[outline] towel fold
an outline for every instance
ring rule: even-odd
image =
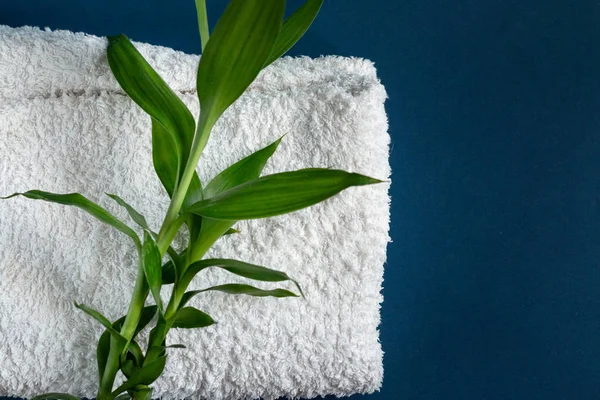
[[[388,184],[351,188],[324,203],[288,215],[235,224],[242,233],[221,238],[207,256],[233,258],[285,271],[302,285],[307,298],[258,298],[209,292],[195,297],[190,303],[208,313],[220,323],[209,328],[190,330],[173,329],[168,338],[170,344],[183,343],[188,349],[170,349],[165,373],[155,384],[154,395],[167,399],[220,399],[337,396],[372,392],[381,387],[383,374],[382,351],[378,337],[382,283],[389,224]],[[105,57],[106,39],[83,34],[1,26],[0,35],[0,196],[35,188],[59,193],[80,192],[129,223],[126,213],[103,194],[117,193],[144,214],[153,228],[158,228],[170,201],[152,168],[150,118],[125,95],[111,74]],[[96,309],[114,321],[126,312],[137,269],[136,249],[127,237],[75,208],[20,198],[0,201],[0,395],[29,397],[54,390],[93,398],[98,380],[94,346],[104,328],[72,305],[74,299]],[[386,94],[372,63],[363,59],[328,56],[315,59],[285,57],[267,68],[217,123],[197,169],[202,181],[207,183],[219,170],[288,133],[265,169],[264,174],[309,167],[339,168],[387,180],[390,175],[389,142],[384,104]],[[138,49],[197,116],[195,77],[198,57],[158,46],[136,43]],[[197,276],[191,289],[222,283],[249,281],[222,271],[208,271]],[[251,282],[262,289],[293,286]],[[162,297],[167,298],[170,288],[165,286]]]

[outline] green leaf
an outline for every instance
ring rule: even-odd
[[[170,198],[172,197],[179,181],[178,175],[179,173],[179,165],[177,161],[173,156],[177,151],[172,139],[168,134],[168,131],[153,119],[152,124],[153,160],[155,170],[167,192]],[[201,182],[196,172],[194,171],[182,206],[187,207],[203,198]],[[202,217],[194,216],[187,223],[191,232],[194,229],[192,224],[198,224]]]
[[[166,362],[167,355],[165,355],[135,371],[129,378],[129,379],[116,389],[111,395],[115,396],[138,385],[148,385],[154,382],[163,372]]]
[[[246,182],[256,179],[259,177],[267,162],[277,149],[281,142],[284,135],[272,143],[235,163],[224,170],[216,176],[208,183],[204,189],[204,198],[207,199]]]
[[[127,392],[116,397],[115,398],[114,400],[127,400],[132,399],[132,398]]]
[[[196,172],[194,173],[184,200],[183,207],[186,207],[202,199],[203,199],[203,191],[200,180]]]
[[[102,379],[104,372],[110,349],[110,334],[106,329],[100,337],[98,342],[96,351],[97,355],[97,362],[99,377],[100,381]]]
[[[268,296],[281,298],[284,297],[300,297],[294,293],[284,289],[264,290],[248,285],[242,284],[226,284],[216,286],[201,290],[187,291],[182,297],[180,307],[182,307],[197,294],[208,291],[219,291],[230,294],[242,294],[260,297],[266,297]]]
[[[88,307],[82,304],[78,304],[77,302],[73,302],[75,306],[94,318],[103,325],[110,334],[118,340],[124,343],[128,341],[114,328],[109,320],[99,312]]]
[[[263,170],[267,162],[277,149],[283,137],[278,140],[246,157],[227,168],[215,177],[204,189],[204,194],[206,198],[213,196],[246,182],[258,178]],[[204,218],[201,227],[199,235],[195,241],[192,236],[191,258],[191,262],[201,259],[206,251],[223,235],[235,224],[235,221],[224,221]]]
[[[201,110],[196,140],[193,151],[195,156],[199,156],[207,141],[212,126],[228,107],[241,95],[257,76],[267,60],[281,28],[285,5],[285,0],[231,0],[215,27],[201,57],[198,69],[197,89]]]
[[[125,361],[121,363],[120,368],[124,375],[128,378],[138,369],[135,365],[135,364],[134,360],[130,359],[126,359]]]
[[[302,295],[303,294],[299,284],[294,280],[289,277],[286,273],[260,266],[247,263],[232,259],[205,259],[194,263],[189,266],[182,278],[182,287],[187,287],[195,275],[206,268],[213,267],[221,268],[231,273],[247,278],[259,281],[272,282],[290,281],[294,283]]]
[[[139,389],[131,392],[133,393],[135,397],[132,397],[136,400],[151,400],[152,398],[153,388],[142,388],[144,389]]]
[[[169,87],[137,50],[125,35],[108,36],[109,44],[107,50],[107,54],[109,65],[115,77],[122,88],[144,111],[150,115],[159,127],[153,130],[153,156],[158,174],[166,189],[172,193],[173,183],[177,183],[183,172],[189,156],[194,135],[195,123],[193,116],[176,94]],[[177,176],[163,175],[168,171],[172,172],[176,165]],[[156,161],[159,161],[157,169]]]
[[[181,299],[179,307],[181,308],[185,307],[185,306],[193,297],[201,292],[201,290],[194,290],[196,291],[191,291],[185,292]]]
[[[97,349],[97,358],[98,370],[100,379],[102,378],[110,349],[110,333],[105,329],[98,342]],[[135,331],[130,344],[134,343],[133,340],[149,323],[157,312],[157,306],[151,305],[143,308]],[[121,329],[126,317],[124,316],[114,321],[112,327],[117,331]]]
[[[349,187],[380,183],[381,181],[358,174],[338,170],[313,168],[270,175],[251,181],[194,204],[187,211],[209,218],[223,220],[238,220],[263,218],[280,215],[311,206],[329,198]]]
[[[148,231],[153,237],[156,240],[159,235],[150,229],[144,216],[141,214],[134,208],[117,195],[105,193],[114,200],[120,205],[125,208],[132,219],[135,222],[142,228]],[[167,252],[170,257],[177,255],[176,251],[169,245]],[[197,217],[201,219],[201,217],[195,216]]]
[[[147,355],[147,359],[152,361],[157,359],[160,357],[164,356],[166,353],[166,347],[164,346],[153,346],[148,350]]]
[[[146,230],[151,231],[144,216],[142,215],[129,204],[120,197],[115,194],[104,193],[111,198],[121,206],[125,208],[132,220],[141,227]]]
[[[144,359],[144,355],[139,345],[133,339],[129,344],[127,350],[124,354],[121,354],[121,363],[120,368],[126,376],[126,377],[130,377],[133,373],[143,365]]]
[[[33,397],[31,400],[44,400],[48,399],[61,400],[79,400],[79,398],[66,393],[46,393],[48,394],[44,394]]]
[[[235,234],[241,233],[240,232],[240,231],[236,229],[232,228],[228,229],[223,235],[224,236]]]
[[[142,310],[138,324],[134,333],[134,337],[146,327],[157,313],[157,306],[153,305],[145,306]]]
[[[192,307],[185,307],[178,310],[172,325],[173,328],[197,328],[206,327],[212,325],[216,323],[211,316],[199,310]]]
[[[142,262],[147,281],[151,291],[159,310],[162,310],[162,302],[160,297],[160,293],[162,282],[161,256],[155,241],[149,233],[145,230],[144,235],[144,241],[142,250]]]
[[[150,322],[158,310],[156,305],[149,305],[151,306],[146,306],[142,309],[138,323],[132,339],[136,337]],[[113,323],[113,327],[118,330],[122,328],[126,315],[117,320]]]
[[[129,227],[100,206],[78,193],[62,194],[57,194],[36,190],[31,190],[23,193],[15,193],[6,197],[0,197],[0,199],[8,199],[17,196],[23,196],[30,199],[41,200],[65,205],[69,205],[77,207],[87,212],[99,220],[113,227],[129,236],[134,242],[139,249],[141,243],[136,233]]]
[[[285,20],[269,57],[265,65],[265,67],[286,53],[305,33],[311,25],[316,17],[322,5],[324,0],[307,0],[302,6],[287,19]]]
[[[162,274],[162,284],[165,285],[172,284],[176,281],[176,276],[175,267],[172,261],[173,260],[170,260],[163,264],[162,269],[161,276]]]
[[[225,285],[220,285],[201,290],[195,291],[193,292],[200,293],[210,291],[218,291],[230,294],[242,294],[260,297],[265,297],[269,296],[276,297],[299,297],[294,293],[283,289],[265,290],[254,287],[249,285],[243,284],[223,284]]]
[[[129,344],[128,353],[128,357],[130,354],[133,358],[135,362],[136,366],[141,366],[143,362],[144,358],[144,356],[142,350],[138,344],[133,339]]]
[[[169,260],[163,264],[162,269],[162,285],[172,284],[175,282],[177,275],[180,270],[185,257],[186,250],[182,251],[183,252],[173,254],[169,253]]]
[[[174,345],[165,346],[168,348],[176,348],[181,349],[186,348],[186,346],[182,344],[172,344]]]
[[[181,165],[181,156],[178,155],[180,151],[179,149],[181,145],[173,137],[168,130],[156,120],[152,117],[152,149],[153,165],[156,173],[167,192],[171,198],[179,182],[179,176]]]

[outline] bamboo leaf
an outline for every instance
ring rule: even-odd
[[[152,346],[148,351],[146,357],[147,359],[152,361],[157,359],[160,357],[164,356],[166,353],[166,346]]]
[[[240,232],[240,231],[236,229],[232,228],[228,229],[223,235],[224,236],[235,234],[241,233]]]
[[[217,23],[203,52],[198,69],[197,89],[201,111],[196,140],[192,151],[199,156],[207,141],[212,126],[223,113],[246,89],[257,76],[267,60],[281,28],[285,5],[285,0],[232,0]]]
[[[182,344],[175,344],[171,345],[165,347],[167,348],[176,348],[181,349],[186,348],[186,346]]]
[[[110,197],[118,204],[125,208],[132,219],[135,222],[142,228],[148,231],[156,241],[158,234],[150,229],[146,221],[145,217],[129,204],[122,199],[118,195],[105,193]],[[171,257],[177,255],[176,251],[170,245],[167,250],[167,254]]]
[[[126,359],[121,363],[120,368],[120,369],[126,377],[127,378],[128,378],[135,372],[137,368],[133,359]]]
[[[156,313],[158,309],[156,305],[151,305],[149,306],[145,306],[142,310],[133,338],[147,326],[150,322]],[[113,327],[118,330],[122,328],[126,315],[117,320],[113,323]]]
[[[209,218],[224,220],[236,220],[264,218],[284,214],[311,206],[329,198],[343,190],[352,186],[359,186],[380,183],[381,181],[358,174],[337,170],[315,168],[269,175],[246,183],[199,202],[190,207],[187,211]]]
[[[128,341],[112,326],[112,325],[108,319],[99,312],[88,307],[82,304],[78,304],[77,302],[73,302],[75,306],[94,318],[95,319],[102,324],[111,335],[118,340],[124,343]]]
[[[59,204],[75,206],[85,211],[99,220],[111,226],[132,238],[137,247],[140,248],[140,242],[136,233],[129,227],[100,206],[78,193],[61,194],[57,194],[36,190],[32,190],[22,193],[15,193],[6,197],[0,197],[0,199],[8,199],[17,196],[23,196],[30,199],[41,200]]]
[[[201,290],[187,291],[182,297],[180,307],[182,307],[196,295],[208,291],[220,291],[229,294],[242,294],[260,297],[266,297],[268,296],[281,298],[284,297],[299,297],[297,294],[283,289],[263,290],[246,284],[224,284]]]
[[[152,117],[152,151],[153,165],[156,173],[164,187],[171,198],[179,182],[179,176],[181,165],[181,156],[179,156],[179,147],[181,146],[168,130],[156,120]]]
[[[162,311],[162,302],[160,297],[160,293],[162,282],[161,256],[155,241],[149,233],[145,230],[144,235],[144,241],[142,249],[142,262],[147,281],[151,291],[159,310]]]
[[[194,290],[196,291],[191,291],[185,292],[181,299],[179,307],[180,306],[182,309],[193,297],[201,292],[200,290]]]
[[[126,381],[111,394],[115,396],[138,385],[148,385],[154,382],[161,374],[165,367],[167,355],[161,357],[137,370],[131,375],[127,381]]]
[[[316,17],[322,5],[324,0],[307,0],[303,5],[284,21],[281,31],[277,38],[265,67],[270,64],[283,55],[302,37],[311,25]]]
[[[159,320],[155,326],[151,329],[149,337],[148,342],[154,346],[150,347],[146,355],[144,363],[147,364],[156,360],[157,358],[166,354],[165,350],[167,330],[168,330],[166,321],[159,314]],[[156,345],[160,339],[161,345]]]
[[[210,181],[204,189],[204,194],[205,198],[216,195],[224,191],[259,177],[269,159],[277,149],[283,137],[278,140],[246,157],[227,168]],[[226,221],[204,218],[198,235],[190,241],[192,244],[190,261],[195,261],[201,259],[206,251],[223,235],[235,224],[235,221]]]
[[[128,345],[127,351],[122,354],[120,359],[121,363],[120,368],[123,372],[126,377],[130,377],[133,373],[143,365],[144,360],[144,356],[142,350],[138,344],[132,339]]]
[[[169,259],[162,267],[162,285],[172,284],[176,281],[177,273],[181,270],[181,266],[184,260],[187,249],[179,253],[169,253]]]
[[[133,398],[136,400],[152,400],[152,398],[153,388],[142,388],[144,389],[139,389],[132,392],[133,393],[135,397]]]
[[[153,130],[153,158],[162,160],[157,171],[160,179],[170,181],[169,186],[173,183],[173,175],[162,176],[163,168],[173,170],[173,164],[177,166],[177,173],[175,183],[179,180],[189,157],[195,129],[195,122],[191,113],[179,98],[169,87],[137,50],[125,35],[108,36],[109,45],[107,49],[108,62],[113,74],[124,91],[147,113],[153,118],[153,124],[161,127]],[[173,188],[165,185],[168,191]],[[166,139],[167,134],[171,141]]]
[[[106,329],[100,337],[98,342],[96,351],[97,357],[97,362],[99,378],[101,380],[103,376],[110,349],[110,334]]]
[[[203,191],[200,180],[196,172],[194,173],[184,200],[183,207],[186,207],[198,201],[203,199]]]
[[[138,324],[134,333],[134,337],[146,327],[157,313],[158,307],[154,305],[149,306],[145,306],[142,310]]]
[[[110,333],[105,329],[98,342],[97,349],[97,359],[99,378],[101,379],[103,375],[110,348]],[[149,323],[157,312],[157,306],[151,305],[143,308],[136,329],[132,338],[132,343],[135,338]],[[126,317],[124,316],[115,321],[112,325],[113,328],[118,331],[121,329]]]
[[[231,273],[247,278],[259,281],[272,282],[290,281],[294,283],[303,296],[303,293],[298,283],[283,272],[252,264],[232,259],[204,259],[196,262],[190,265],[182,278],[182,287],[187,287],[196,274],[205,269],[211,267],[217,267],[225,270]]]
[[[163,264],[161,273],[162,285],[166,285],[175,283],[176,277],[175,267],[172,261],[173,260],[170,260]]]
[[[229,294],[242,294],[260,297],[265,297],[269,296],[276,297],[299,297],[295,293],[282,289],[265,290],[254,287],[249,285],[243,284],[226,284],[214,286],[206,289],[196,291],[199,293],[210,291],[218,291],[223,292]]]
[[[66,393],[46,393],[48,394],[39,395],[32,398],[30,399],[33,400],[48,400],[52,399],[57,400],[79,400],[79,398]]]
[[[129,343],[128,351],[128,355],[130,354],[135,362],[135,365],[139,367],[143,364],[144,356],[142,350],[138,344],[138,343],[133,340]]]
[[[244,183],[258,178],[263,170],[270,157],[275,153],[283,138],[282,136],[274,142],[244,158],[225,169],[211,180],[204,189],[204,195],[205,199],[215,196],[225,191]]]
[[[118,196],[114,194],[105,193],[114,200],[120,205],[125,208],[132,219],[142,228],[148,231],[156,241],[158,234],[154,232],[150,229],[144,216],[141,214],[133,207]],[[178,256],[178,253],[174,250],[172,246],[169,246],[167,250],[168,256],[172,259]],[[173,280],[169,283],[174,283],[175,270],[172,269],[174,265],[171,265],[167,268],[171,268],[165,272],[169,273],[174,275],[168,277]],[[163,274],[165,273],[164,265],[163,267]],[[200,219],[202,217],[194,216]],[[163,277],[163,285],[165,283]]]
[[[172,156],[177,153],[177,148],[167,130],[159,123],[153,119],[152,124],[153,160],[154,167],[158,177],[168,193],[169,197],[172,197],[179,181],[180,166],[177,158]],[[186,207],[203,198],[201,181],[194,170],[184,201],[183,206]],[[202,219],[196,216],[195,220]]]
[[[132,220],[141,227],[146,230],[151,231],[144,216],[142,215],[129,204],[120,197],[115,194],[104,193],[111,198],[121,206],[125,208]]]
[[[199,310],[192,307],[186,307],[179,309],[174,319],[172,327],[175,328],[197,328],[206,327],[212,325],[216,323],[211,316]]]

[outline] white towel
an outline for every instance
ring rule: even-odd
[[[307,298],[259,298],[213,293],[196,296],[191,303],[211,315],[220,323],[205,329],[171,331],[168,342],[185,344],[188,349],[170,349],[166,372],[155,384],[154,396],[165,398],[218,399],[297,397],[370,393],[380,388],[383,376],[382,353],[378,332],[382,283],[389,224],[388,184],[351,188],[322,204],[284,216],[235,224],[241,233],[221,239],[208,256],[234,258],[285,271],[301,283]],[[63,31],[0,27],[0,196],[35,188],[59,193],[79,192],[99,203],[133,226],[125,213],[102,193],[116,193],[135,206],[156,229],[168,205],[168,198],[154,172],[151,159],[150,118],[123,93],[107,67],[106,39]],[[75,208],[22,198],[0,201],[0,394],[27,397],[52,390],[93,398],[97,389],[96,342],[104,328],[72,305],[75,299],[115,319],[126,313],[137,269],[135,248],[127,237]],[[390,175],[388,134],[384,103],[386,95],[372,62],[362,59],[329,56],[316,59],[286,57],[264,70],[246,93],[225,114],[214,130],[198,168],[203,183],[237,160],[287,134],[265,169],[265,174],[308,167],[333,167],[388,180]],[[166,48],[135,43],[140,51],[197,116],[195,78],[198,57]],[[250,282],[222,271],[209,271],[195,278],[192,289],[225,282]],[[294,289],[292,285],[251,282],[257,287]]]

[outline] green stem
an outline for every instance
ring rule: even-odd
[[[203,52],[209,39],[209,30],[207,14],[206,7],[206,0],[196,0],[195,2],[197,11],[198,23],[200,34],[201,40],[202,50]]]
[[[161,346],[167,335],[172,325],[174,319],[181,303],[182,298],[190,282],[176,282],[174,285],[172,294],[164,315],[164,319],[159,320],[154,329],[153,327],[154,334],[151,334],[146,353],[147,355],[149,349],[156,346]],[[146,358],[144,364],[154,361],[154,360]],[[205,250],[203,254],[199,254],[200,258],[204,256]],[[187,261],[185,266],[187,269]]]
[[[172,242],[175,236],[179,230],[181,226],[185,221],[185,217],[181,216],[175,219],[165,230],[161,229],[157,238],[157,246],[161,255],[161,257],[165,255],[169,246]]]
[[[192,179],[201,154],[207,142],[212,125],[203,119],[201,115],[196,134],[192,145],[192,149],[182,176],[178,186],[173,194],[171,202],[158,236],[159,248],[161,251],[161,255],[164,255],[168,246],[167,240],[169,237],[169,233],[172,228],[173,223],[179,218],[179,214],[187,193],[190,184]]]
[[[179,214],[185,198],[199,159],[208,139],[212,124],[201,118],[190,156],[180,182],[173,196],[168,210],[158,235],[157,243],[161,257],[165,254],[169,246],[184,220]],[[132,339],[140,317],[148,292],[143,267],[141,263],[134,291],[127,315],[121,333],[128,341]],[[111,390],[119,368],[119,358],[124,348],[111,339],[111,344],[105,370],[100,385],[97,400],[112,400]],[[185,288],[181,292],[177,291],[178,287],[174,286],[174,292],[169,303],[166,314],[169,318],[165,320],[160,319],[154,329],[158,332],[149,342],[148,348],[161,345],[172,324],[172,320],[177,310]],[[147,358],[144,363],[152,361]]]
[[[149,291],[141,262],[140,262],[134,290],[127,314],[120,333],[126,339],[130,341],[135,333],[144,304]],[[111,393],[115,378],[119,370],[120,357],[125,348],[115,340],[111,337],[109,353],[97,396],[97,400],[105,400],[112,399]]]

